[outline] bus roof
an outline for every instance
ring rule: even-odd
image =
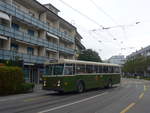
[[[48,64],[60,64],[64,63],[73,64],[81,64],[94,65],[98,65],[111,66],[119,66],[119,67],[121,66],[117,64],[107,63],[103,63],[97,62],[87,61],[75,60],[65,59],[61,59],[56,62],[50,63],[45,63]]]

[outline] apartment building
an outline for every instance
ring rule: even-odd
[[[149,56],[150,56],[150,46],[146,46],[148,47],[142,48],[141,49],[137,51],[132,53],[125,58],[129,59],[134,59],[138,56],[146,56],[144,57]]]
[[[23,66],[25,75],[25,80],[28,82],[39,83],[41,76],[43,72],[45,62],[49,62],[54,60],[58,60],[60,58],[71,59],[75,59],[75,50],[76,46],[75,39],[80,35],[77,35],[76,27],[75,27],[60,17],[58,15],[59,10],[50,4],[46,4],[44,5],[35,0],[0,0],[0,60],[13,60],[18,59],[23,62]]]
[[[86,49],[84,45],[81,43],[81,40],[84,38],[77,32],[76,31],[75,42],[75,50],[76,52],[75,59],[77,59],[80,53]]]
[[[123,65],[125,63],[125,59],[124,55],[117,55],[110,57],[107,62],[116,64]]]

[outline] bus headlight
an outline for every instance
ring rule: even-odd
[[[46,86],[46,81],[44,81],[43,85]]]
[[[62,81],[58,80],[57,85],[59,87],[61,82]]]

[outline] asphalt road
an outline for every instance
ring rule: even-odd
[[[5,97],[0,97],[0,113],[150,113],[150,81],[141,80],[129,79],[123,79],[120,85],[114,87],[109,89],[97,89],[85,92],[85,93],[80,94],[72,93],[62,94],[58,94],[54,92],[41,92],[33,93],[22,95],[17,95]]]

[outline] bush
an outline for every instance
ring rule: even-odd
[[[23,93],[30,92],[28,91],[32,92],[34,87],[34,84],[32,83],[23,83],[19,86],[18,86],[17,90],[19,90],[17,92]]]
[[[23,72],[21,68],[17,67],[16,67],[0,66],[0,95],[4,95],[18,93],[17,91],[19,90],[17,90],[18,86],[20,86],[24,81]]]

